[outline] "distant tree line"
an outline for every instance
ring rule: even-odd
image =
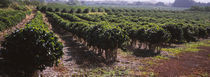
[[[35,6],[40,5],[42,5],[40,4],[42,3],[37,0],[1,0],[0,3],[0,8],[2,8],[13,7],[11,8],[16,7],[19,5],[37,5]],[[17,4],[18,4],[18,5],[17,6]]]
[[[210,6],[200,7],[202,6],[193,6],[188,10],[193,11],[201,11],[210,12]]]
[[[138,2],[134,2],[133,4],[139,6],[137,5],[141,5],[154,6],[168,6],[166,5],[162,2],[158,2],[154,4],[153,3],[149,3],[137,1]]]
[[[196,2],[193,0],[175,0],[175,2],[173,4],[174,7],[184,7],[188,8],[194,6],[210,6],[210,3],[204,3]]]

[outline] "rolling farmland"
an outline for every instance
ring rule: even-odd
[[[134,77],[139,76],[148,77],[181,76],[185,76],[189,77],[194,76],[208,77],[210,73],[209,69],[210,59],[209,55],[210,55],[209,49],[210,43],[209,37],[210,31],[210,16],[209,12],[202,11],[178,10],[159,10],[151,9],[129,8],[112,7],[82,6],[73,6],[57,4],[46,4],[44,5],[25,7],[28,9],[15,9],[7,8],[0,9],[0,65],[2,69],[0,69],[0,76],[23,77],[37,76],[50,77],[69,77],[73,76],[90,77],[108,77],[112,76],[129,77]],[[22,28],[18,27],[22,22]]]

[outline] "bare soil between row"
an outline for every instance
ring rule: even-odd
[[[156,72],[157,73],[159,77],[179,77],[183,76],[192,77],[203,77],[203,75],[210,75],[210,47],[207,47],[203,46],[198,48],[201,49],[199,52],[191,52],[181,53],[177,58],[169,59],[171,60],[162,61],[159,66],[158,66],[154,68],[154,72]]]

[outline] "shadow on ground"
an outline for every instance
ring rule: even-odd
[[[130,52],[133,52],[133,55],[137,57],[153,57],[161,54],[159,53],[154,52],[156,51],[147,50],[145,49],[135,48],[131,46],[129,46],[125,48]]]
[[[52,29],[55,33],[60,35],[60,37],[63,41],[64,47],[64,53],[68,55],[66,55],[67,57],[68,58],[63,61],[75,61],[75,63],[79,65],[81,67],[100,67],[104,65],[105,64],[105,60],[104,57],[100,56],[99,56],[92,51],[89,51],[87,47],[82,44],[78,43],[77,41],[73,39],[73,35],[71,33],[64,30],[60,28],[54,26],[53,28],[52,26]]]
[[[135,52],[132,54],[138,57],[153,57],[161,54],[159,53],[155,53],[154,51],[141,49],[136,49],[132,52]]]

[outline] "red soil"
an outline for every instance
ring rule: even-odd
[[[205,74],[206,72],[209,76],[210,74],[210,56],[209,58],[210,52],[210,47],[199,47],[199,49],[202,49],[198,52],[195,52],[183,53],[178,56],[178,58],[175,58],[165,61],[158,66],[154,68],[154,70],[158,75],[158,77],[184,77],[182,76],[187,77],[185,76],[189,77],[196,76],[194,77],[199,77]]]

